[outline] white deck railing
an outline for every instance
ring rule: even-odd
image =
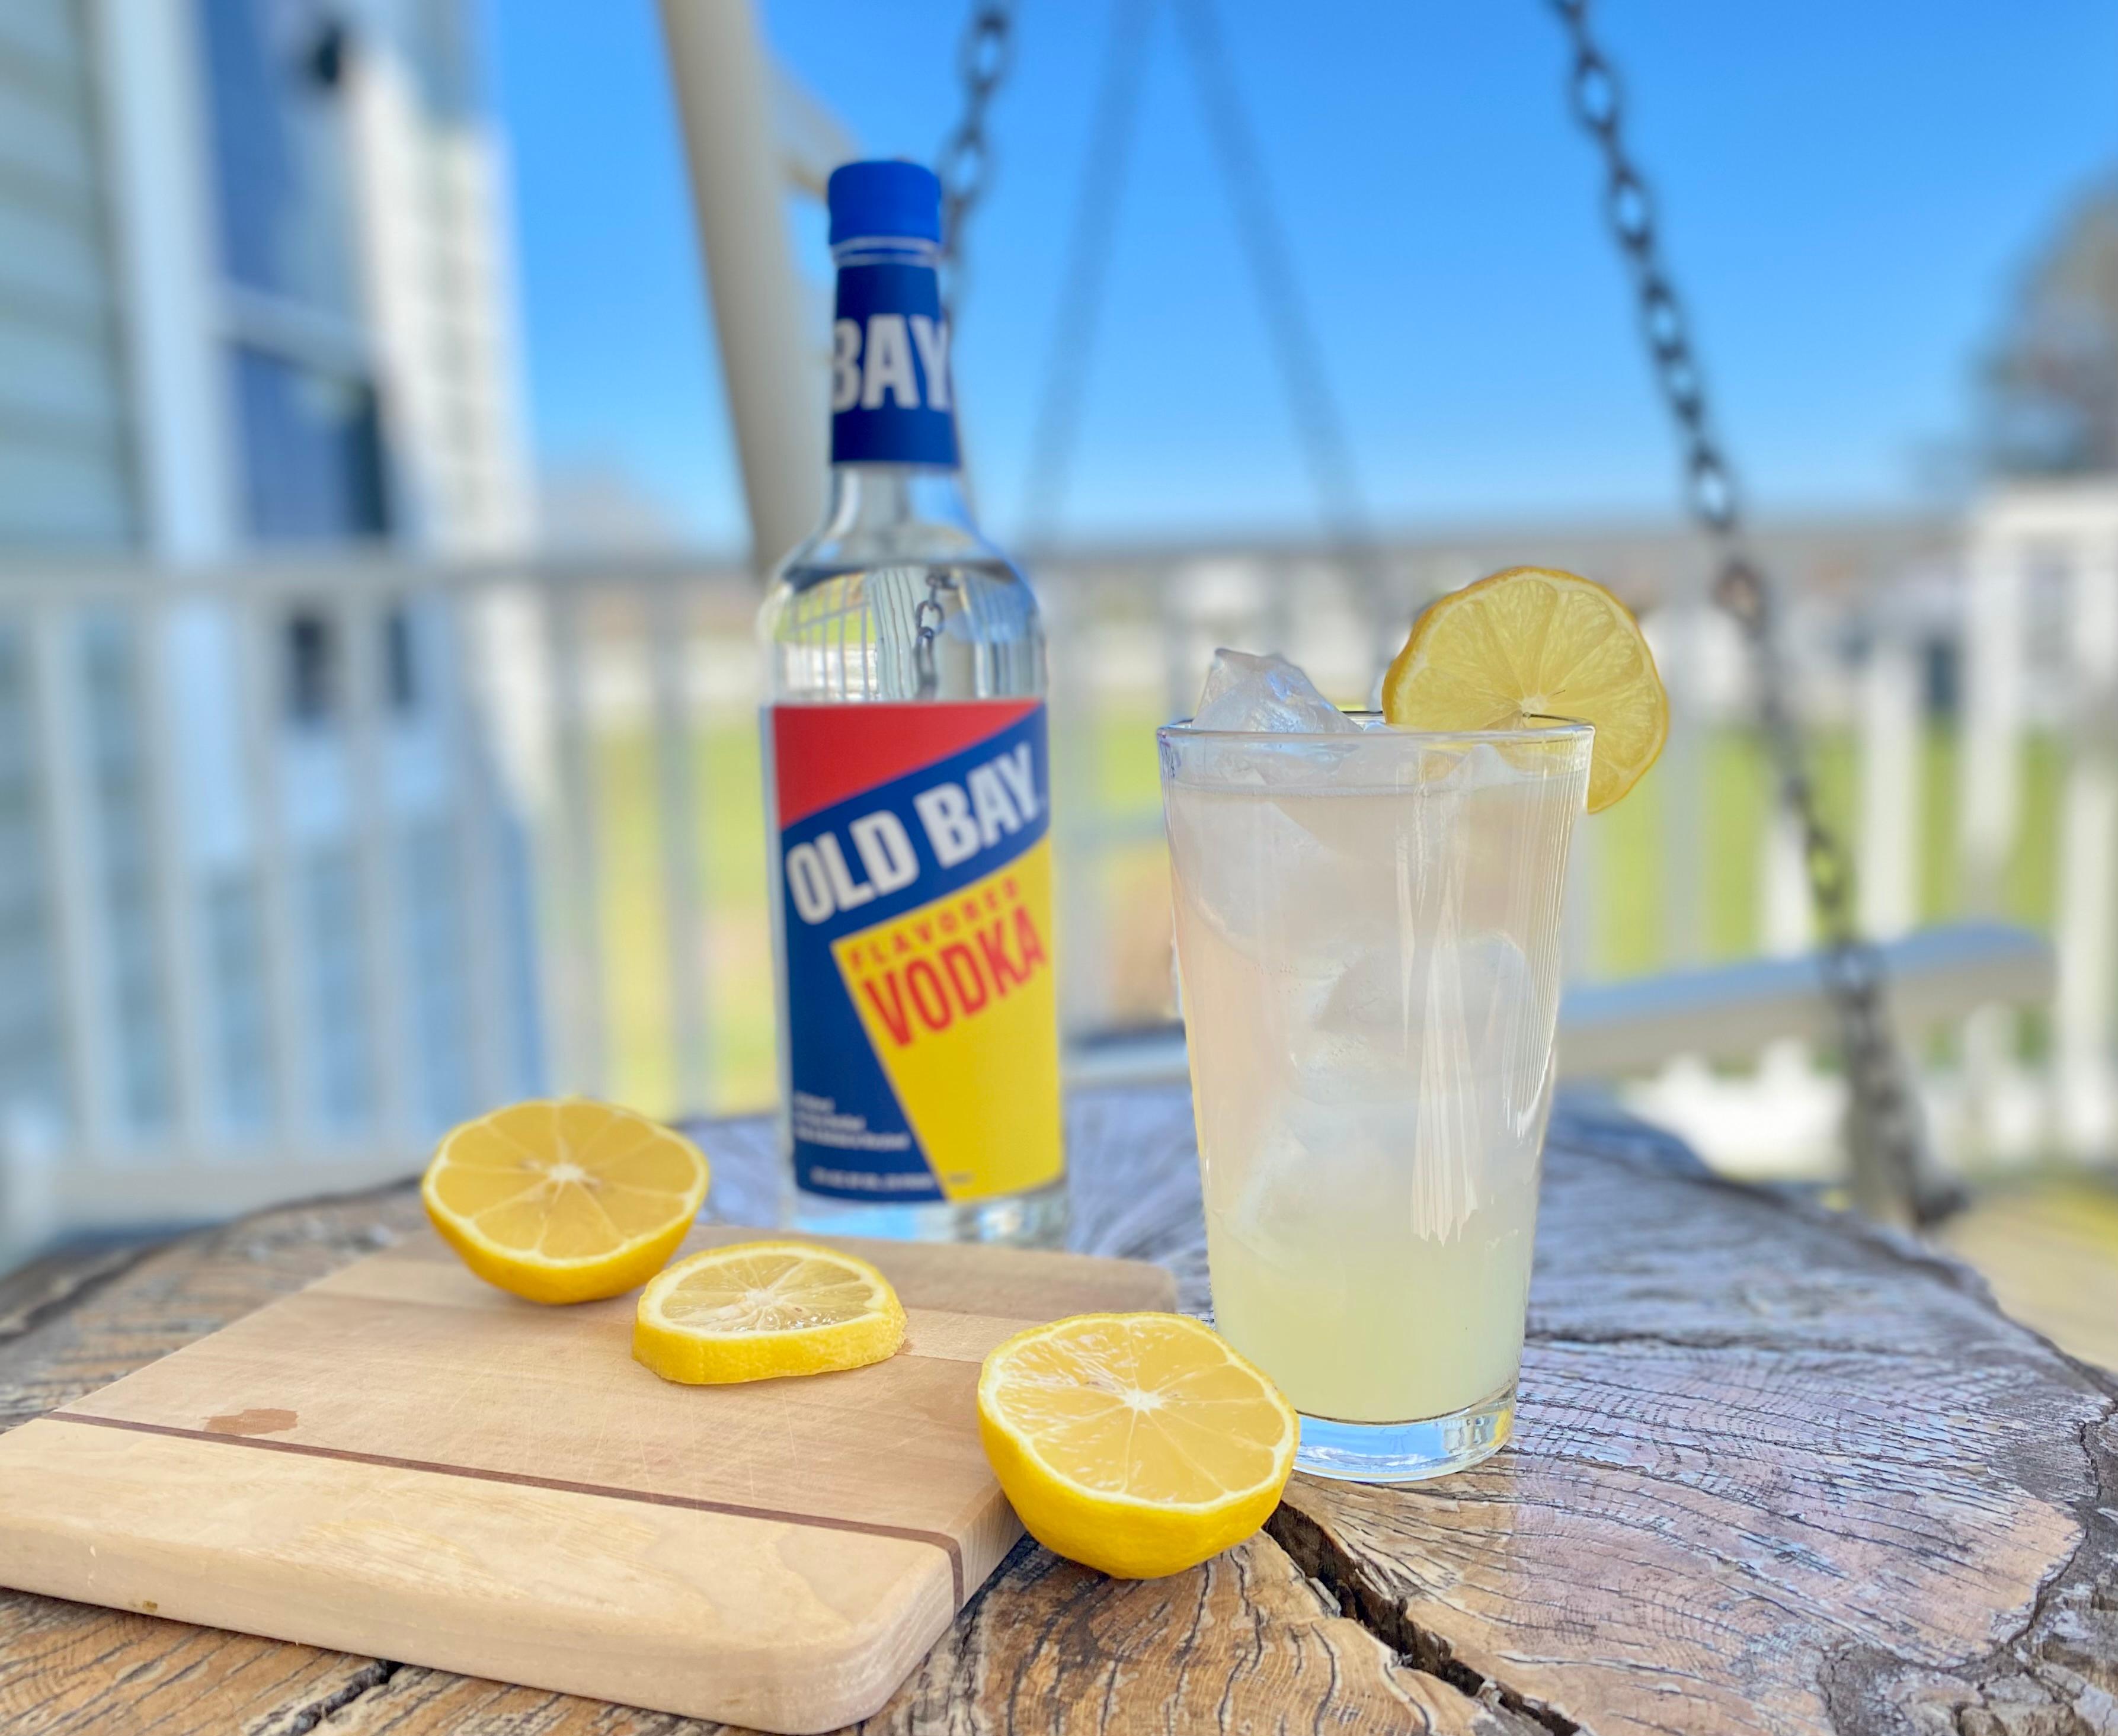
[[[0,1241],[17,1245],[70,1228],[208,1215],[406,1171],[450,1119],[530,1089],[603,1092],[662,1113],[756,1104],[770,1092],[750,578],[737,570],[636,559],[477,566],[337,561],[190,573],[17,565],[0,585]],[[1140,550],[1043,562],[1037,576],[1050,616],[1067,1022],[1079,1033],[1167,1017],[1167,926],[1151,725],[1187,706],[1214,643],[1287,649],[1342,698],[1357,699],[1419,600],[1512,558],[1576,564],[1642,599],[1672,689],[1676,727],[1649,804],[1588,827],[1570,898],[1572,958],[1584,984],[1652,971],[1658,981],[1577,995],[1568,1012],[1574,1063],[1635,1074],[1639,1099],[1736,1162],[1828,1153],[1838,1090],[1801,967],[1707,970],[1731,949],[1792,957],[1810,935],[1797,865],[1745,747],[1746,676],[1732,639],[1703,602],[1704,553],[1679,537],[1532,533],[1392,549],[1383,593],[1359,589],[1313,550]],[[2107,1151],[2113,1133],[2118,829],[2111,687],[2118,663],[2118,490],[2080,489],[2000,499],[1972,524],[1830,527],[1769,538],[1768,558],[1793,579],[1802,702],[1854,810],[1864,916],[1891,940],[1935,915],[2048,914],[2060,963],[2057,997],[2041,1010],[2043,957],[2006,934],[1905,941],[1896,1000],[1923,1040],[1941,1135],[1958,1157]],[[1772,1129],[1775,1152],[1745,1148],[1755,1127]]]

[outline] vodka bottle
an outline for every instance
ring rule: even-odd
[[[783,563],[760,616],[770,695],[763,723],[780,1046],[782,1141],[794,1183],[795,1221],[812,1230],[900,1237],[1051,1244],[1064,1235],[1066,1199],[1053,972],[1044,643],[1035,599],[1023,577],[973,524],[961,492],[946,325],[938,296],[939,182],[925,168],[894,160],[846,164],[830,178],[830,237],[838,275],[832,354],[832,477],[822,524]]]

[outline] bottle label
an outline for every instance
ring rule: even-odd
[[[899,1202],[972,1201],[1032,1189],[1057,1180],[1063,1168],[1052,926],[1047,721],[1041,700],[773,706],[766,720],[775,799],[793,1159],[799,1186],[825,1196]]]
[[[936,273],[931,265],[898,261],[842,265],[838,272],[832,363],[833,462],[895,462],[955,468],[960,462],[949,365],[949,328],[941,316]]]

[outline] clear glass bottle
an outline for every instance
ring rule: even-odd
[[[769,686],[765,737],[781,1079],[781,1133],[800,1226],[835,1233],[1051,1244],[1063,1238],[1066,1213],[1049,936],[1048,778],[1043,732],[1044,639],[1034,598],[1020,573],[976,529],[960,490],[946,349],[935,282],[939,184],[910,163],[849,164],[831,182],[834,254],[840,271],[835,347],[833,470],[822,524],[783,562],[760,615]]]

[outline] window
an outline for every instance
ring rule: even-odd
[[[247,525],[253,538],[267,542],[362,539],[385,535],[389,528],[382,440],[375,394],[366,381],[297,363],[243,344],[233,348],[234,390],[244,475]]]
[[[280,297],[350,320],[357,312],[348,156],[340,96],[352,45],[344,25],[316,0],[201,0],[224,268],[231,281],[250,290]]]
[[[198,0],[209,95],[223,275],[223,323],[231,335],[227,352],[244,529],[258,542],[359,541],[388,534],[385,446],[355,270],[358,238],[343,95],[359,42],[326,0]]]

